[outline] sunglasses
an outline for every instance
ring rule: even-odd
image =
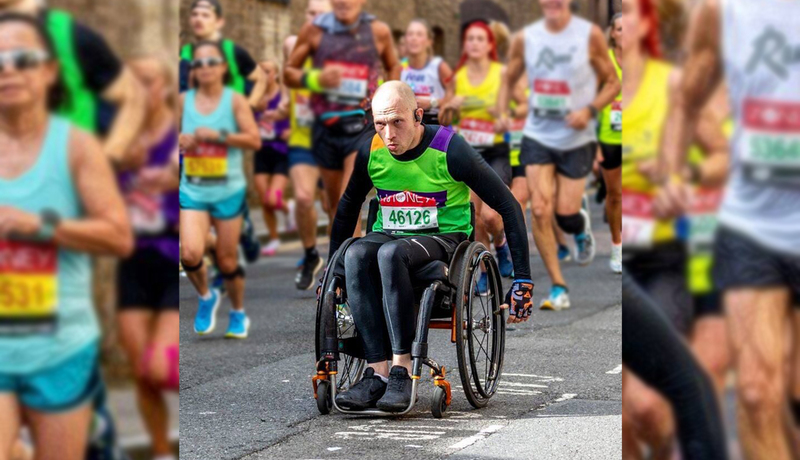
[[[204,67],[214,67],[224,64],[224,59],[215,57],[211,57],[209,58],[202,58],[193,60],[191,64],[191,69],[196,69]]]
[[[50,56],[46,51],[40,50],[27,50],[21,49],[19,50],[13,50],[4,52],[0,52],[0,72],[4,71],[11,66],[17,70],[22,71],[37,68],[50,60]]]

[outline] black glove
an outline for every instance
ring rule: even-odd
[[[509,307],[509,317],[514,317],[517,319],[526,319],[531,316],[533,307],[532,298],[534,286],[533,282],[528,279],[517,279],[512,284],[505,298],[505,302]]]

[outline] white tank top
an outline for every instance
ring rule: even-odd
[[[443,99],[445,95],[445,90],[441,83],[439,75],[439,68],[442,61],[441,57],[436,56],[429,60],[425,67],[418,69],[413,68],[408,65],[403,67],[401,75],[401,80],[409,85],[417,96],[428,96],[433,97],[439,100]],[[436,114],[439,112],[438,107],[435,109],[430,109],[425,113]]]
[[[764,246],[780,252],[800,255],[800,27],[797,22],[800,17],[800,0],[728,0],[722,2],[723,59],[735,127],[731,143],[732,158],[729,182],[720,212],[720,222],[745,234]]]
[[[597,78],[589,60],[589,46],[592,23],[573,15],[567,27],[557,34],[547,30],[543,19],[524,28],[524,37],[525,63],[531,91],[530,104],[531,109],[524,130],[524,135],[550,148],[563,151],[580,147],[596,140],[596,123],[593,119],[584,130],[577,131],[567,126],[564,118],[569,112],[585,108],[595,99],[597,88]]]

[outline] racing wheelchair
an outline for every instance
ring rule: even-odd
[[[500,307],[503,301],[501,278],[494,256],[483,244],[474,241],[474,234],[458,245],[449,264],[442,261],[432,261],[411,271],[415,293],[416,331],[411,353],[412,363],[412,392],[410,405],[402,412],[390,413],[374,408],[361,411],[348,410],[337,406],[335,399],[338,392],[343,392],[360,379],[367,366],[358,332],[349,306],[345,285],[343,262],[346,249],[359,238],[347,239],[330,259],[323,278],[317,303],[315,345],[317,363],[312,382],[318,409],[322,414],[329,414],[332,408],[347,414],[390,415],[404,415],[411,411],[417,399],[423,363],[430,368],[434,385],[431,410],[434,417],[441,418],[451,402],[451,386],[446,377],[446,369],[428,355],[428,333],[430,329],[445,329],[450,331],[450,341],[456,345],[458,368],[465,396],[474,408],[484,407],[497,390],[502,371],[505,342],[505,313]],[[379,209],[377,198],[370,200],[367,229],[371,231]],[[482,272],[487,273],[488,291],[482,296],[477,293],[476,285]],[[471,207],[472,221],[474,229],[474,208]]]

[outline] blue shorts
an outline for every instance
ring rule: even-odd
[[[233,219],[239,216],[243,213],[246,206],[246,197],[247,189],[241,191],[236,193],[227,199],[217,202],[210,202],[196,201],[191,199],[183,193],[180,193],[180,209],[185,210],[205,211],[209,213],[212,218],[220,220],[228,220]]]
[[[315,158],[313,154],[310,149],[301,148],[297,147],[290,147],[288,154],[289,170],[296,165],[303,164],[314,166],[318,166]]]
[[[69,411],[92,401],[102,385],[99,363],[99,342],[92,342],[71,357],[55,366],[35,373],[20,375],[0,373],[0,393],[11,393],[16,396],[21,405],[42,412],[53,413]]]

